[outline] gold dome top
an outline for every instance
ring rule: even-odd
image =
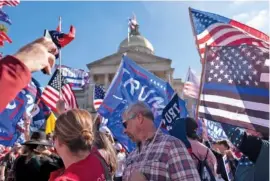
[[[140,35],[134,35],[129,37],[129,42],[127,38],[120,43],[118,51],[120,52],[124,52],[131,49],[134,50],[141,52],[152,54],[154,54],[154,50],[153,46],[150,42],[149,40],[148,40],[144,37]]]

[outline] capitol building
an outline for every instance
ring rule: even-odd
[[[79,107],[85,109],[94,114],[96,111],[93,105],[93,93],[95,84],[102,85],[107,89],[110,85],[119,66],[121,62],[122,56],[125,53],[130,58],[138,64],[162,79],[169,82],[174,89],[180,94],[177,95],[181,96],[184,84],[181,79],[174,78],[173,75],[175,69],[171,67],[172,60],[168,58],[162,57],[155,55],[154,48],[150,41],[140,34],[138,29],[130,33],[130,37],[123,40],[120,44],[117,51],[113,54],[109,55],[97,60],[93,61],[86,65],[90,73],[90,82],[93,82],[87,89],[79,90],[74,90],[77,101]],[[187,107],[190,111],[190,107],[188,104]]]

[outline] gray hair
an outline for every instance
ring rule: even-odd
[[[123,115],[128,115],[132,114],[134,115],[141,114],[145,117],[151,120],[154,120],[154,115],[149,106],[144,103],[145,102],[139,101],[135,103],[128,106],[129,107],[125,110]]]

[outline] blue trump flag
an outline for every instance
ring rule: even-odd
[[[186,133],[186,123],[184,119],[183,118],[187,117],[188,113],[186,108],[185,105],[185,101],[184,101],[178,97],[177,93],[175,93],[175,94],[171,100],[164,109],[162,115],[163,117],[166,130],[168,130],[170,135],[171,135],[179,139],[185,144],[187,148],[191,148],[191,146],[187,138]]]
[[[27,98],[22,90],[16,97],[15,99],[10,102],[9,103],[6,107],[6,109],[1,112],[0,115],[0,144],[2,144],[6,146],[11,146],[12,142],[12,141],[14,138],[13,134],[14,135],[16,131],[16,128],[17,124],[23,116],[23,113],[24,115],[26,109],[25,107],[27,103]]]
[[[50,112],[49,108],[41,101],[39,101],[42,92],[40,84],[33,77],[31,83],[29,83],[27,87],[20,91],[16,98],[7,105],[5,110],[0,113],[0,144],[7,146],[12,146],[16,142],[23,142],[17,139],[22,138],[23,129],[23,115],[26,114],[32,117],[32,121],[30,127],[30,131],[35,131],[41,129]]]
[[[32,121],[30,126],[30,130],[32,131],[36,131],[44,128],[44,124],[50,113],[50,110],[46,104],[40,99],[42,92],[41,86],[38,81],[33,78],[32,77],[32,82],[24,89],[25,93],[25,94],[28,99],[27,103],[26,108],[27,115],[32,117]]]
[[[98,113],[102,116],[108,119],[107,126],[112,132],[116,139],[123,145],[124,145],[129,152],[135,148],[135,144],[123,133],[124,129],[122,123],[122,115],[127,106],[138,101],[142,101],[146,103],[150,107],[151,107],[155,117],[154,121],[157,128],[159,126],[162,116],[162,112],[165,107],[171,99],[174,91],[168,83],[136,64],[133,60],[129,59],[127,56],[123,56],[122,61],[119,67],[118,71],[113,80],[109,88],[103,101],[98,110]]]

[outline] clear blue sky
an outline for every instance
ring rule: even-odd
[[[18,48],[27,43],[43,35],[44,29],[55,29],[57,25],[59,16],[62,16],[62,29],[65,33],[69,31],[69,27],[72,23],[76,28],[76,38],[72,43],[63,49],[62,58],[64,64],[71,67],[85,69],[86,71],[86,64],[116,52],[119,44],[127,35],[127,18],[131,16],[133,11],[136,15],[140,26],[141,33],[154,45],[156,55],[172,59],[172,66],[175,68],[174,77],[184,79],[189,66],[200,74],[201,66],[195,45],[188,13],[188,6],[198,9],[221,14],[230,18],[235,18],[240,21],[247,23],[267,33],[269,25],[268,19],[269,15],[268,6],[268,2],[241,2],[237,1],[227,2],[89,2],[55,2],[51,1],[45,2],[26,2],[22,1],[20,5],[14,8],[10,7],[4,7],[4,11],[8,13],[13,23],[9,28],[8,34],[13,40],[13,44],[7,44],[1,50],[5,55],[15,53]],[[39,73],[34,73],[34,77],[38,79],[42,85],[46,85],[50,77]]]

